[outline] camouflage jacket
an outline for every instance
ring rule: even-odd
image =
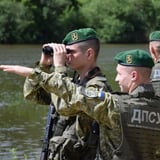
[[[160,60],[158,61],[157,62],[152,69],[151,78],[152,83],[155,91],[156,95],[160,96]]]
[[[100,126],[101,146],[101,153],[104,160],[121,160],[121,156],[119,156],[117,152],[115,157],[114,151],[118,149],[121,145],[122,139],[122,125],[120,115],[120,109],[123,103],[119,103],[121,101],[123,102],[123,95],[119,94],[112,94],[108,92],[99,92],[92,86],[90,86],[86,89],[80,86],[78,86],[70,82],[67,76],[63,73],[57,73],[55,72],[47,83],[47,84],[40,81],[47,75],[41,71],[35,70],[31,76],[30,74],[30,78],[40,82],[43,87],[49,89],[57,95],[64,99],[65,103],[57,108],[58,112],[63,115],[70,116],[83,112],[93,118],[98,122]],[[130,95],[126,94],[129,103],[132,104],[136,101],[138,102],[142,100],[146,106],[146,102],[154,102],[154,104],[159,104],[160,100],[154,99],[154,93],[153,88],[151,84],[147,85],[141,85],[136,88]],[[156,154],[159,154],[160,152],[158,149],[155,153]],[[54,89],[50,88],[54,83]],[[157,117],[157,123],[160,119]],[[130,156],[125,159],[129,160]],[[159,115],[160,113],[157,112],[157,116]],[[143,159],[140,155],[139,158]],[[140,160],[135,158],[134,160]],[[158,159],[153,157],[156,160]]]
[[[53,80],[56,75],[60,73],[61,74],[62,73],[66,78],[67,74],[67,70],[66,67],[57,67],[56,69],[55,67],[55,72],[49,74],[45,72],[41,71],[43,70],[40,68],[36,68],[34,73],[31,76],[27,77],[24,87],[24,93],[25,97],[36,100],[38,102],[39,100],[42,104],[44,100],[44,99],[48,99],[46,95],[45,97],[43,93],[47,91],[49,97],[49,93],[51,93],[51,98],[57,110],[58,109],[63,107],[61,106],[68,106],[68,102],[60,95],[58,95],[53,91],[57,91],[56,90],[55,88],[54,90],[55,84]],[[82,144],[83,146],[87,145],[84,143],[88,143],[89,135],[92,129],[91,127],[92,125],[93,119],[88,116],[83,112],[79,112],[78,115],[76,114],[72,114],[72,116],[77,116],[76,118],[76,136],[77,134],[79,140]],[[96,91],[101,91],[99,90],[107,91],[111,91],[111,88],[107,81],[106,77],[102,75],[101,71],[98,68],[98,74],[94,75],[94,73],[90,72],[88,73],[91,74],[88,79],[84,81],[81,85],[86,88],[91,88]],[[58,79],[55,79],[56,83],[63,83],[65,88],[67,89],[70,85],[74,84],[74,85],[77,89],[79,85],[75,84],[76,83],[71,82],[71,78],[67,77],[67,83],[65,82],[59,77]],[[68,134],[63,134],[63,138],[64,137],[68,138]],[[40,78],[38,77],[43,73],[44,77]],[[71,92],[70,93],[66,93],[67,95],[65,96],[72,94]],[[56,88],[60,91],[62,89],[60,88]],[[94,153],[94,155],[96,151],[95,149]],[[86,149],[86,153],[87,155],[87,150]],[[86,155],[85,155],[86,158],[88,156]],[[68,116],[70,115],[65,115]]]

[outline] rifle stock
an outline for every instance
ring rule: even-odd
[[[54,119],[53,120],[52,115],[55,111],[55,106],[54,108],[53,104],[50,104],[49,109],[49,113],[48,111],[46,126],[45,135],[43,141],[42,149],[41,153],[40,160],[47,160],[48,156],[48,153],[49,141],[52,136],[52,131]]]

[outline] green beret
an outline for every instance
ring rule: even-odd
[[[98,39],[97,35],[95,30],[91,28],[81,28],[83,29],[74,30],[68,33],[63,40],[62,43],[66,45],[69,45],[80,42],[93,39]]]
[[[152,68],[154,65],[153,59],[152,58],[149,53],[143,50],[137,49],[133,50],[129,50],[118,53],[114,58],[118,63],[119,64],[126,66],[142,67]]]
[[[149,36],[149,41],[160,41],[160,31],[153,31],[155,32],[151,32]]]

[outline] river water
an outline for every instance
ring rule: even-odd
[[[28,160],[38,160],[40,156],[42,144],[42,140],[45,132],[45,127],[47,114],[49,106],[42,106],[26,100],[23,97],[23,88],[24,78],[10,73],[5,73],[0,70],[0,90],[1,88],[0,97],[0,152],[0,160],[8,160],[15,159],[19,160],[23,159]],[[40,59],[41,53],[41,45],[0,45],[0,64],[9,64],[22,65],[32,67],[36,61]],[[115,69],[116,65],[113,58],[117,52],[119,52],[130,49],[143,49],[148,51],[148,44],[134,44],[130,45],[122,44],[108,44],[106,45],[102,45],[101,50],[98,61],[98,64],[106,75],[114,90],[117,90],[118,88],[117,84],[115,84],[114,79],[116,74]]]

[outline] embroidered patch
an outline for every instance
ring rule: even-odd
[[[71,36],[73,41],[74,41],[78,40],[78,36],[77,32],[73,32]]]
[[[155,69],[154,72],[153,78],[155,79],[159,79],[160,77],[160,70],[159,69]]]
[[[126,63],[128,64],[132,64],[133,58],[132,60],[132,55],[127,55],[126,58]]]
[[[146,106],[145,105],[145,109],[137,108],[130,107],[129,109],[128,124],[129,127],[142,128],[155,130],[159,130],[160,132],[160,110],[154,108],[154,112],[153,109],[153,108]]]

